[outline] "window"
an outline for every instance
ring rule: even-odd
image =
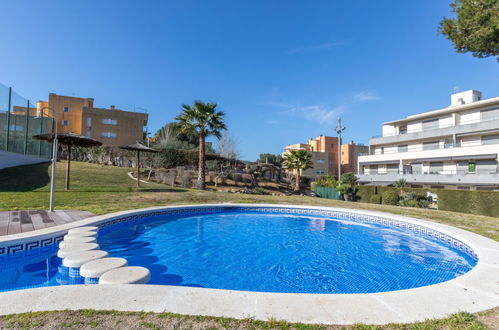
[[[491,135],[483,136],[481,137],[482,143],[483,144],[487,145],[490,144],[498,144],[499,142],[499,135],[495,134],[497,135]]]
[[[63,122],[63,126],[68,126],[68,120],[64,120]]]
[[[117,120],[115,119],[102,119],[102,124],[115,125],[117,125]]]
[[[87,117],[87,127],[91,127],[91,121],[92,123],[91,117]]]
[[[325,173],[324,170],[317,170],[316,173],[319,174],[324,174]]]
[[[63,112],[69,112],[69,107],[65,106],[64,106],[63,110],[65,111]]]
[[[476,173],[476,163],[474,161],[470,161],[469,163],[468,161],[468,173]]]
[[[435,119],[430,119],[422,121],[422,130],[425,130],[434,128],[438,128],[439,124],[439,119],[437,118],[433,118]]]
[[[406,144],[404,145],[398,145],[398,152],[408,152],[408,145]]]
[[[319,164],[323,164],[324,163],[324,159],[318,159],[316,162]]]
[[[103,132],[101,135],[101,137],[106,138],[117,138],[117,134],[113,132]]]
[[[423,142],[423,150],[432,150],[439,149],[439,141],[433,141],[429,142]]]

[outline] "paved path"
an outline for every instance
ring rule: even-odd
[[[33,156],[27,156],[20,154],[9,152],[4,151],[0,151],[0,169],[16,166],[41,163],[44,162],[49,162],[49,159],[41,158]]]
[[[80,220],[94,216],[93,213],[86,211],[80,211],[70,210],[50,212],[42,210],[32,210],[30,211],[6,211],[0,212],[0,236],[27,232],[39,229],[61,225]]]

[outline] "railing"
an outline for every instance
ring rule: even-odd
[[[460,120],[457,125],[449,124],[439,125],[441,124],[432,125],[428,125],[423,128],[419,129],[409,130],[397,133],[380,134],[372,136],[372,138],[376,138],[396,136],[427,131],[433,129],[453,127],[461,126],[465,125],[482,123],[492,121],[499,120],[499,116],[495,116],[488,118],[484,119],[484,118],[464,120]]]
[[[466,170],[459,170],[440,170],[418,171],[402,171],[398,170],[394,171],[366,173],[365,172],[359,175],[483,175],[498,174],[497,170],[483,170],[477,169],[473,172]]]
[[[455,148],[459,148],[474,147],[484,145],[492,145],[499,144],[499,141],[493,140],[485,141],[479,140],[481,141],[476,141],[460,143],[452,143],[444,144],[443,149],[440,144],[437,146],[427,146],[426,148],[421,145],[416,148],[410,148],[399,151],[398,149],[394,150],[388,150],[381,153],[376,153],[376,151],[371,151],[369,155],[397,154],[400,153],[413,152],[417,152],[431,150],[437,150]]]
[[[37,141],[33,139],[33,135],[52,132],[53,124],[53,119],[46,117],[36,117],[36,106],[26,99],[17,94],[10,88],[0,84],[0,150],[41,157],[50,159],[52,150],[51,144],[43,141]]]

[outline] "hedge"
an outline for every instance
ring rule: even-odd
[[[499,192],[487,191],[475,191],[449,190],[437,189],[431,191],[436,193],[438,197],[438,209],[443,210],[475,214],[495,217],[499,217]]]
[[[381,196],[382,198],[382,204],[389,205],[398,205],[399,199],[399,190],[397,189],[396,191],[392,190],[387,190],[383,192]]]
[[[437,194],[438,198],[438,209],[443,210],[495,217],[499,217],[499,192],[487,191],[476,191],[454,190],[423,188],[404,188],[405,192],[413,191],[423,193],[430,191]],[[399,188],[375,186],[358,186],[357,201],[368,203],[376,203],[380,199],[372,196],[381,195],[386,191],[394,191],[399,192]]]

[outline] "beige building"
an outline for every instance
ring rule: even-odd
[[[358,157],[360,156],[369,155],[369,147],[359,144],[355,144],[352,140],[347,144],[343,144],[341,147],[341,158],[340,160],[342,169],[342,173],[346,173],[351,172],[358,175]]]
[[[284,153],[294,150],[306,150],[310,152],[312,156],[313,168],[302,171],[302,175],[313,178],[324,175],[332,174],[333,175],[338,176],[338,138],[321,135],[314,139],[310,138],[306,144],[294,144],[286,146]],[[352,141],[348,144],[340,146],[342,154],[341,159],[342,169],[342,173],[351,172],[357,173],[357,157],[364,152],[368,154],[368,147],[356,145]]]
[[[148,114],[144,113],[126,111],[117,109],[113,105],[108,109],[94,107],[94,99],[65,96],[50,93],[48,101],[41,101],[37,102],[37,116],[47,116],[55,118],[58,132],[70,132],[86,136],[100,141],[106,146],[121,146],[145,140],[144,128],[147,124]]]

